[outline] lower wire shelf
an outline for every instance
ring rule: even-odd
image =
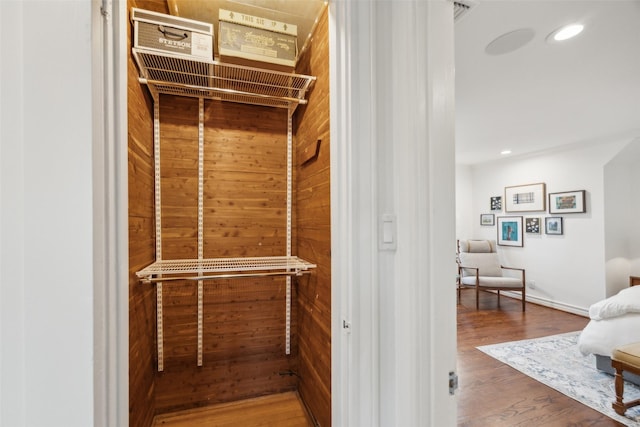
[[[213,258],[209,259],[158,260],[135,274],[144,282],[154,284],[156,289],[156,311],[157,355],[158,371],[164,371],[163,283],[171,281],[198,281],[197,321],[198,325],[197,334],[197,366],[203,366],[203,309],[204,281],[208,280],[253,277],[286,276],[285,327],[285,354],[290,355],[291,325],[291,276],[300,276],[311,271],[316,265],[294,256],[278,256],[272,257]]]
[[[209,280],[227,278],[283,276],[301,275],[316,267],[316,265],[294,256],[276,256],[268,257],[215,258],[205,259],[159,260],[136,273],[143,283],[163,282],[181,280]]]

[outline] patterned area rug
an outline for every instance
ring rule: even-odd
[[[606,415],[615,420],[628,426],[640,426],[640,406],[628,409],[624,417],[616,414],[611,405],[615,398],[614,380],[612,376],[597,370],[595,366],[595,359],[593,355],[583,356],[578,349],[577,342],[580,331],[528,340],[517,341],[477,347],[480,350],[492,357],[516,369],[536,380]],[[624,394],[625,402],[634,399],[640,399],[640,387],[625,381],[625,390]]]

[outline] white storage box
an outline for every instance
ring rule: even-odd
[[[219,9],[218,53],[221,61],[243,65],[289,72],[295,71],[298,53],[297,40],[297,26],[295,25],[235,12]]]
[[[131,17],[134,27],[133,47],[178,55],[186,56],[191,59],[209,62],[213,62],[213,24],[192,20],[136,8],[132,8]]]

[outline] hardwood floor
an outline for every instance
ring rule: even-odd
[[[521,301],[501,296],[501,308],[497,308],[497,297],[493,294],[481,292],[480,310],[475,310],[475,291],[468,289],[462,291],[461,302],[458,306],[458,374],[459,378],[458,401],[458,426],[514,426],[620,426],[623,425],[494,359],[477,350],[476,346],[516,340],[533,338],[579,330],[587,324],[587,318],[533,304],[527,302],[526,313],[521,312]]]
[[[458,426],[507,427],[623,426],[617,422],[538,382],[477,350],[477,346],[501,342],[539,337],[582,329],[588,322],[587,318],[528,303],[524,314],[521,310],[520,300],[501,297],[501,308],[497,308],[497,298],[493,294],[481,293],[480,310],[475,310],[475,293],[471,290],[463,290],[461,301],[457,308],[458,316]],[[156,416],[154,427],[206,427],[257,426],[309,427],[313,426],[297,394],[292,392]]]
[[[266,427],[313,427],[305,409],[296,392],[289,392],[280,394],[272,395],[200,408],[159,415],[155,417],[153,427],[175,427]]]

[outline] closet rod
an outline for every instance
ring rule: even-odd
[[[193,281],[210,280],[220,279],[241,278],[261,277],[280,276],[300,276],[311,273],[311,271],[292,271],[290,272],[276,272],[254,273],[238,273],[202,276],[167,277],[147,278],[141,279],[141,282],[146,283],[152,283],[185,280]]]
[[[200,86],[174,82],[158,81],[160,80],[147,79],[140,77],[139,82],[143,84],[157,86],[164,86],[177,87],[204,92],[215,92],[233,95],[239,95],[257,98],[273,100],[277,100],[301,104],[307,104],[307,99],[292,97],[278,96],[242,91],[234,89]],[[304,89],[298,89],[292,88],[291,91],[301,91]]]

